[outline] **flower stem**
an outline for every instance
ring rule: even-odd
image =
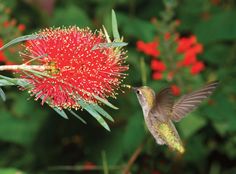
[[[0,67],[0,71],[10,70],[14,71],[15,70],[27,70],[25,71],[30,70],[43,71],[47,69],[47,67],[42,65],[27,65],[23,64],[21,65],[1,65]]]
[[[144,86],[148,83],[147,82],[146,68],[145,65],[144,59],[143,56],[140,60],[140,64],[141,74],[142,85]]]

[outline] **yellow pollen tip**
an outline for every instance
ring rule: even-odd
[[[133,87],[131,85],[127,85],[125,84],[120,86],[125,87],[126,87],[130,89]]]

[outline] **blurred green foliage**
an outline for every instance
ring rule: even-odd
[[[110,169],[109,173],[123,173],[120,166],[126,165],[134,151],[144,143],[142,150],[131,169],[132,173],[151,174],[155,171],[161,173],[182,173],[191,174],[195,173],[226,174],[236,173],[236,106],[236,65],[236,28],[235,17],[236,3],[231,0],[199,0],[195,1],[181,0],[176,9],[176,19],[180,19],[181,23],[178,29],[181,34],[193,33],[204,46],[204,52],[200,58],[206,65],[205,71],[195,79],[196,83],[191,84],[184,82],[187,86],[193,89],[198,88],[208,80],[219,79],[221,84],[210,100],[210,102],[204,102],[198,110],[176,124],[187,150],[185,154],[180,157],[166,147],[156,145],[153,139],[147,131],[143,121],[142,112],[135,95],[127,89],[125,94],[121,93],[117,100],[110,101],[120,110],[111,110],[105,107],[116,121],[109,124],[112,131],[108,132],[101,127],[85,112],[78,113],[89,123],[85,125],[75,118],[67,120],[60,117],[53,111],[46,106],[41,106],[40,103],[28,98],[28,94],[24,92],[19,92],[16,87],[4,88],[7,98],[6,102],[0,101],[0,174],[41,174],[54,173],[58,174],[75,173],[105,173],[101,170],[92,172],[79,170],[88,168],[87,161],[101,167],[104,163],[101,153],[105,151],[107,164]],[[77,25],[81,27],[102,28],[103,23],[107,29],[111,29],[111,8],[115,9],[117,16],[120,33],[129,44],[127,61],[130,65],[129,75],[125,83],[137,86],[141,85],[140,56],[135,47],[136,40],[152,41],[155,34],[155,28],[149,20],[154,17],[160,18],[160,13],[165,8],[161,1],[152,0],[148,1],[140,0],[118,0],[114,1],[104,0],[89,0],[72,1],[54,0],[46,1],[36,0],[4,1],[0,2],[12,10],[11,17],[26,25],[27,34],[48,26],[60,26]],[[148,78],[147,84],[157,90],[169,84],[163,82],[151,80],[149,60],[145,59]],[[72,166],[71,170],[53,170],[52,166]],[[111,167],[119,167],[113,171]],[[76,166],[83,166],[79,168],[76,170]],[[0,36],[4,40],[5,35]],[[10,40],[14,38],[6,38]]]

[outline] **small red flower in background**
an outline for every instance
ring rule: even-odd
[[[8,21],[6,21],[3,23],[3,27],[7,28],[10,24],[10,22]]]
[[[152,77],[154,80],[161,80],[163,77],[162,73],[160,72],[153,72]]]
[[[166,34],[165,32],[164,38],[165,40],[169,40],[171,36],[171,35],[168,31]]]
[[[156,59],[152,59],[151,64],[151,66],[152,70],[156,71],[160,71],[161,72],[167,69],[166,68],[166,67],[164,63]]]
[[[97,33],[93,33],[88,29],[81,29],[77,27],[71,27],[69,28],[53,28],[43,30],[37,34],[42,37],[34,40],[28,41],[26,45],[27,54],[31,57],[42,57],[37,59],[38,63],[46,67],[47,74],[52,77],[39,77],[33,74],[30,76],[21,75],[25,78],[27,78],[32,87],[30,90],[31,94],[36,96],[36,100],[40,98],[42,99],[42,103],[47,102],[52,106],[66,109],[69,108],[79,108],[80,106],[77,101],[79,97],[88,102],[98,102],[94,95],[96,95],[104,99],[110,96],[114,97],[116,93],[115,91],[119,88],[122,80],[125,76],[123,72],[127,70],[128,66],[124,64],[126,55],[122,50],[118,50],[110,47],[104,47],[96,49],[92,48],[101,43],[107,43],[106,39],[102,32]]]
[[[182,22],[178,19],[177,20],[176,18],[175,23],[178,27],[181,23]]]
[[[194,45],[197,41],[196,37],[195,36],[192,36],[188,37],[183,37],[177,40],[178,44],[177,51],[178,53],[182,53],[186,51],[192,47],[192,45]]]
[[[204,64],[199,62],[197,58],[197,55],[202,53],[203,52],[203,48],[202,44],[198,43],[196,36],[192,35],[188,37],[180,37],[179,39],[178,33],[175,33],[174,36],[176,38],[174,41],[176,45],[177,49],[176,50],[176,56],[182,56],[181,60],[177,59],[179,60],[172,59],[172,61],[167,65],[172,64],[172,66],[168,67],[166,66],[165,61],[167,61],[166,57],[164,57],[160,53],[157,46],[158,46],[157,42],[153,42],[145,43],[142,41],[138,41],[137,44],[137,48],[138,50],[143,52],[147,55],[154,57],[160,56],[162,60],[158,60],[154,58],[152,58],[150,67],[153,71],[152,78],[155,80],[159,80],[163,79],[163,71],[167,71],[165,76],[168,81],[172,81],[174,79],[174,75],[178,75],[181,70],[181,68],[185,67],[190,69],[190,74],[193,75],[200,73],[204,68]],[[161,42],[165,42],[167,41],[172,37],[169,32],[168,32],[164,34],[164,40]]]
[[[152,78],[156,80],[160,80],[164,77],[163,76],[162,72],[166,70],[166,67],[164,63],[163,62],[156,59],[152,59],[151,62],[151,68],[153,71]]]
[[[180,88],[176,85],[172,85],[171,88],[172,94],[175,96],[179,96],[181,92]]]
[[[25,31],[26,28],[24,24],[19,24],[18,26],[18,30],[22,32]]]
[[[200,73],[200,72],[204,70],[205,66],[203,62],[199,61],[197,62],[192,66],[190,71],[191,73],[191,74],[195,75]]]
[[[157,42],[154,42],[156,41],[146,43],[142,41],[137,41],[136,45],[138,50],[145,53],[147,55],[155,57],[159,56],[160,53],[157,48],[158,44]]]
[[[3,51],[0,51],[0,62],[4,62],[6,59],[5,55],[4,55]],[[0,37],[0,48],[4,45],[3,42],[3,41]]]
[[[203,63],[197,60],[197,55],[203,52],[203,45],[197,42],[196,36],[191,36],[189,37],[185,37],[181,38],[177,41],[178,43],[177,52],[181,54],[181,53],[184,54],[184,57],[182,61],[178,62],[178,66],[180,67],[183,66],[190,67],[190,73],[193,75],[200,73],[205,67]]]
[[[174,77],[174,72],[172,71],[170,72],[168,72],[167,76],[167,80],[170,81],[172,81]]]

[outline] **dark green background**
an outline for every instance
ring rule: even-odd
[[[109,122],[112,131],[108,132],[103,128],[86,112],[78,113],[89,122],[85,125],[72,116],[69,120],[63,119],[47,106],[41,106],[40,102],[36,102],[25,92],[19,91],[16,87],[4,88],[7,96],[7,102],[0,102],[0,174],[16,174],[17,169],[27,174],[103,173],[103,171],[90,172],[76,171],[49,171],[48,167],[64,165],[82,165],[88,161],[100,166],[104,163],[101,153],[105,151],[107,165],[116,166],[125,165],[136,148],[148,137],[147,141],[132,168],[132,173],[139,174],[150,174],[154,171],[161,173],[170,173],[191,174],[195,173],[224,174],[236,174],[236,58],[236,3],[232,0],[222,0],[216,6],[211,0],[180,0],[175,12],[175,18],[180,19],[181,23],[177,30],[181,33],[193,33],[204,46],[204,51],[200,58],[206,65],[205,71],[192,79],[193,83],[185,82],[186,85],[194,89],[198,88],[210,79],[219,79],[221,83],[219,87],[212,97],[213,104],[209,106],[206,101],[200,108],[182,121],[176,124],[187,150],[183,156],[179,157],[165,146],[158,146],[150,136],[145,127],[142,116],[142,112],[135,95],[127,90],[125,94],[120,93],[117,100],[110,101],[121,109],[117,111],[104,107],[115,119],[114,123]],[[134,85],[141,85],[140,60],[141,54],[136,51],[135,44],[137,40],[152,41],[155,34],[155,27],[149,22],[152,17],[159,19],[160,12],[164,10],[163,2],[155,0],[85,0],[55,1],[50,10],[46,10],[39,1],[14,0],[6,1],[0,1],[12,9],[12,17],[25,24],[27,28],[24,34],[29,34],[42,28],[50,26],[62,26],[77,25],[81,27],[101,28],[104,23],[109,32],[111,28],[111,9],[115,9],[117,16],[120,33],[128,44],[128,57],[127,61],[130,65],[129,75],[125,82]],[[149,65],[150,58],[145,59],[148,72],[148,84],[157,90],[169,83],[151,80]],[[121,173],[121,169],[117,171],[109,171],[109,173]]]

